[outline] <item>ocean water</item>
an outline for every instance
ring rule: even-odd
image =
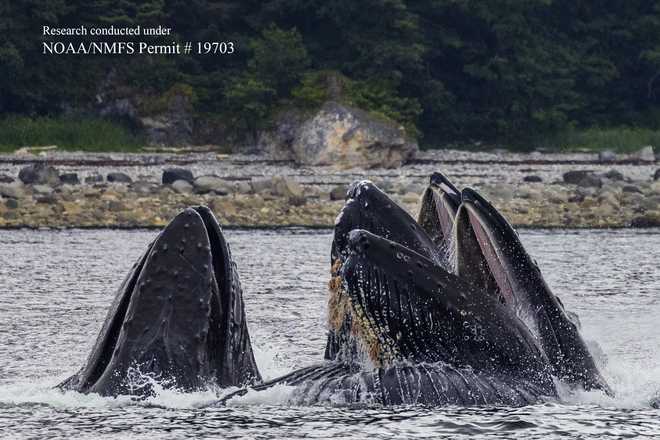
[[[157,232],[96,230],[47,231],[0,231],[0,438],[359,438],[615,438],[660,437],[660,411],[649,407],[649,400],[660,393],[660,230],[570,231],[523,231],[520,236],[531,254],[537,259],[550,286],[568,308],[580,315],[584,335],[606,361],[604,373],[617,395],[613,399],[598,393],[564,391],[561,401],[526,407],[431,408],[415,406],[392,408],[369,407],[293,406],[287,403],[291,388],[279,387],[233,399],[224,407],[198,409],[216,397],[213,391],[186,394],[162,389],[152,398],[138,402],[127,397],[111,398],[54,390],[53,386],[75,372],[84,362],[102,324],[107,308],[127,271]],[[293,230],[231,230],[226,232],[239,268],[255,354],[262,374],[268,379],[321,359],[325,340],[325,307],[331,231]]]

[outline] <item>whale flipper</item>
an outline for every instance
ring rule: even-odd
[[[246,321],[239,278],[229,248],[211,211],[204,207],[188,208],[175,217],[148,248],[120,287],[92,351],[84,367],[77,374],[60,384],[62,388],[105,395],[130,394],[146,394],[150,392],[139,379],[140,372],[157,379],[162,385],[184,390],[202,389],[211,384],[222,386],[241,386],[261,380],[253,354]]]

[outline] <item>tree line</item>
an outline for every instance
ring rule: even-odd
[[[624,126],[657,128],[660,123],[660,2],[641,0],[271,0],[150,0],[146,1],[124,0],[18,0],[0,2],[0,112],[7,114],[56,115],[92,107],[100,86],[113,77],[113,87],[156,97],[175,87],[190,92],[196,113],[219,116],[247,134],[267,125],[278,113],[290,109],[312,109],[329,98],[345,102],[403,124],[426,144],[473,141],[493,142],[519,140],[573,128]],[[230,56],[44,56],[41,52],[41,26],[112,26],[170,26],[176,35],[167,38],[178,41],[233,41],[237,51]]]

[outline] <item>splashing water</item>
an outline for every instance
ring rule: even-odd
[[[199,409],[234,389],[211,389],[194,393],[180,393],[143,374],[135,374],[135,383],[152,387],[154,395],[143,400],[124,396],[113,398],[60,391],[52,387],[75,372],[89,352],[115,291],[128,267],[156,232],[150,231],[4,231],[0,239],[0,377],[0,438],[41,438],[57,436],[65,438],[201,438],[205,437],[314,438],[389,438],[393,437],[422,438],[445,436],[453,438],[482,438],[494,435],[509,438],[593,438],[660,435],[660,411],[649,408],[649,400],[660,394],[660,335],[656,323],[660,317],[660,271],[655,256],[660,245],[660,231],[523,231],[521,239],[543,269],[545,278],[569,310],[579,313],[585,339],[597,341],[608,359],[603,372],[617,395],[613,399],[600,393],[561,389],[561,402],[520,408],[431,408],[415,407],[383,408],[364,406],[296,406],[293,388],[279,385],[265,392],[251,392],[229,401],[226,407]],[[289,230],[285,231],[229,231],[228,237],[238,264],[257,361],[266,379],[321,360],[325,338],[325,309],[330,231]]]

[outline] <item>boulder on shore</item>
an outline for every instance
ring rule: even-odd
[[[290,146],[293,159],[296,163],[306,165],[332,165],[342,168],[360,167],[365,168],[395,168],[413,159],[418,149],[417,143],[408,138],[403,127],[375,117],[364,111],[333,102],[328,102],[311,118],[305,121],[298,130]]]
[[[228,195],[231,191],[231,184],[225,180],[217,176],[211,175],[207,175],[205,176],[201,176],[196,178],[193,183],[195,193],[204,194],[212,192],[221,195]]]
[[[9,184],[0,183],[0,197],[19,199],[25,195],[25,191],[22,182],[13,182]]]
[[[131,183],[132,181],[131,177],[126,174],[119,172],[112,172],[107,175],[106,179],[108,182],[115,183]]]
[[[348,188],[347,185],[338,185],[331,189],[329,196],[330,200],[337,201],[341,200],[345,200]]]
[[[598,153],[598,160],[601,162],[613,162],[617,160],[617,155],[613,151],[607,150],[605,150]]]
[[[193,173],[189,170],[182,168],[168,168],[163,171],[162,178],[162,184],[171,184],[178,180],[182,180],[192,184],[194,180]]]
[[[60,178],[59,174],[55,168],[44,163],[41,162],[28,165],[22,168],[19,172],[18,177],[25,184],[38,184],[55,186],[60,183]]]
[[[613,181],[622,181],[625,179],[622,173],[617,170],[613,169],[610,170],[603,174],[603,177]]]
[[[177,180],[173,182],[172,181],[171,188],[176,192],[182,194],[191,194],[193,191],[193,185],[189,182],[186,180]]]
[[[61,183],[71,185],[76,185],[80,184],[80,180],[77,174],[78,173],[65,173],[61,175],[59,175]]]
[[[642,215],[636,217],[631,220],[630,225],[632,227],[643,228],[656,227],[660,226],[660,212],[649,212]]]
[[[639,161],[646,162],[655,162],[655,155],[653,146],[648,145],[633,153],[632,154],[632,158]]]
[[[91,184],[103,182],[103,176],[98,174],[93,174],[95,175],[92,175],[85,177],[84,182],[87,184]]]
[[[590,171],[578,170],[570,171],[563,174],[563,179],[565,183],[570,184],[574,184],[580,187],[602,187],[602,179]]]

